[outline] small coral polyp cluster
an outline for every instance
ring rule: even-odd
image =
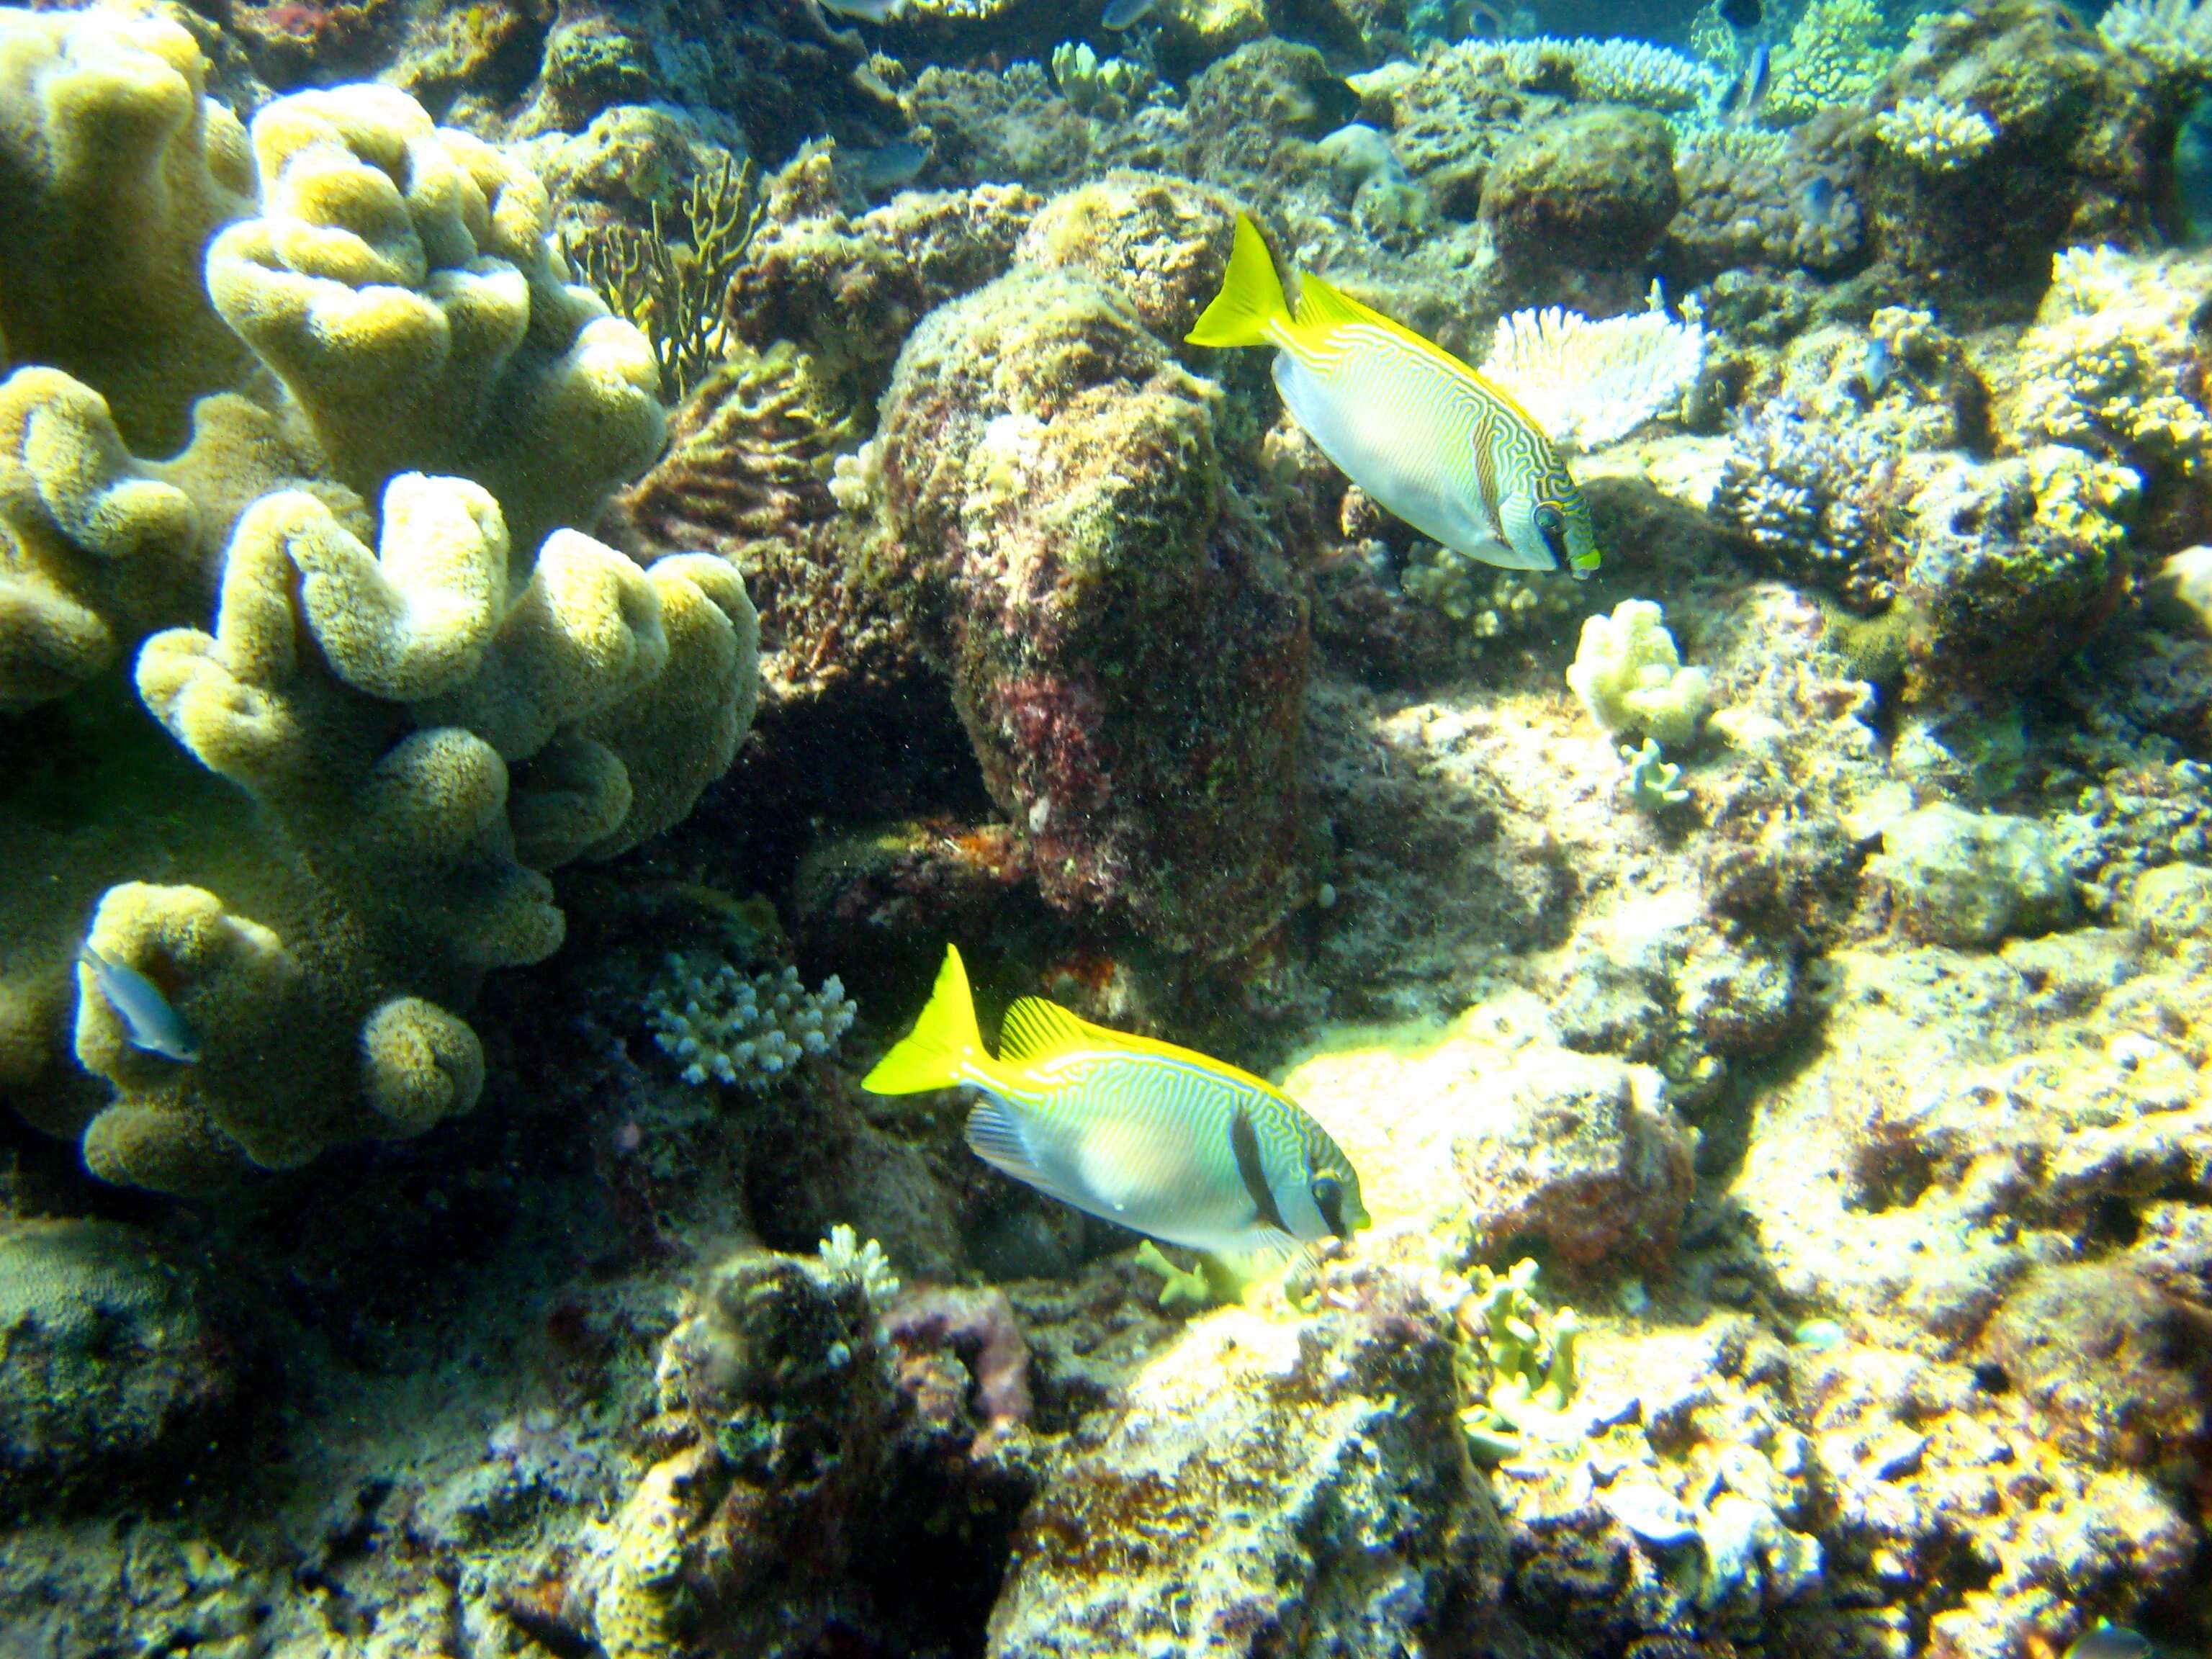
[[[416,1134],[475,1103],[485,1062],[464,1009],[487,969],[542,960],[563,938],[547,869],[622,851],[678,819],[730,760],[753,706],[755,619],[737,569],[717,557],[669,557],[648,569],[576,530],[660,447],[665,424],[647,343],[564,275],[539,181],[477,138],[438,127],[410,97],[373,85],[295,94],[264,106],[248,130],[204,91],[208,65],[185,29],[153,16],[0,13],[7,113],[0,319],[14,370],[0,390],[0,704],[26,757],[0,821],[7,867],[42,878],[7,883],[0,1080],[20,1110],[52,1131],[82,1135],[87,1164],[106,1180],[185,1193],[307,1160],[334,1140]],[[200,1043],[189,1065],[136,1048],[118,1012],[75,966],[79,940],[150,981]]]

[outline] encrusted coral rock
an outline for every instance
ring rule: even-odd
[[[2108,1261],[2045,1267],[2024,1280],[1994,1316],[1984,1340],[1984,1352],[2027,1402],[2042,1434],[2057,1447],[2099,1468],[2133,1468],[2179,1473],[2188,1466],[2188,1447],[2201,1445],[2212,1425],[2212,1311],[2169,1295],[2130,1267]]]
[[[1206,186],[1162,175],[1116,173],[1054,198],[1033,220],[1018,248],[1019,257],[1033,263],[1085,272],[1130,301],[1147,328],[1169,340],[1180,341],[1220,287],[1233,224],[1233,204]]]
[[[664,1413],[688,1443],[652,1468],[611,1529],[583,1578],[592,1631],[613,1659],[647,1659],[687,1642],[772,1657],[810,1651],[830,1612],[885,1451],[894,1401],[889,1361],[876,1337],[876,1316],[861,1279],[758,1250],[732,1257],[716,1269],[663,1346],[657,1373]]]
[[[189,1459],[234,1401],[244,1353],[215,1316],[208,1292],[187,1269],[130,1229],[106,1222],[71,1219],[0,1222],[0,1498],[80,1493],[92,1485],[153,1473],[153,1460]]]
[[[884,489],[900,579],[891,590],[952,680],[956,702],[994,797],[1031,845],[1042,891],[1062,908],[1116,912],[1171,949],[1232,951],[1281,918],[1295,898],[1299,823],[1295,754],[1308,637],[1304,605],[1280,548],[1225,479],[1215,442],[1213,390],[1181,369],[1122,299],[1073,273],[1023,269],[931,316],[902,352],[880,428]]]
[[[1625,295],[1641,291],[1644,262],[1662,237],[1679,205],[1672,138],[1663,120],[1649,112],[1612,106],[1565,112],[1527,131],[1502,150],[1483,184],[1480,215],[1501,260],[1530,286],[1559,270],[1613,273]]]
[[[1145,1366],[1101,1441],[1073,1451],[1023,1520],[1006,1586],[991,1615],[991,1659],[1045,1659],[1073,1652],[1206,1651],[1226,1656],[1428,1653],[1442,1632],[1483,1623],[1462,1601],[1471,1595],[1487,1516],[1468,1462],[1449,1318],[1407,1275],[1370,1268],[1304,1320],[1281,1307],[1223,1310],[1198,1322]]]
[[[1908,814],[1883,830],[1883,851],[1869,863],[1869,876],[1885,889],[1899,926],[1916,938],[1939,944],[1989,945],[2008,933],[2038,933],[2063,922],[2072,911],[2072,893],[2050,834],[2035,821],[2004,815],[1972,812],[1941,802]]]
[[[1460,1183],[1475,1210],[1481,1247],[1494,1254],[1530,1239],[1541,1239],[1570,1267],[1584,1267],[1606,1260],[1646,1264],[1669,1255],[1692,1188],[1692,1138],[1668,1108],[1651,1073],[1600,1057],[1558,1053],[1532,1059],[1490,1080],[1495,1104],[1453,1140],[1451,1152]]]

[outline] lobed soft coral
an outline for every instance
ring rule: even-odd
[[[338,1139],[415,1134],[474,1102],[484,1060],[459,1014],[488,969],[542,958],[563,934],[544,869],[577,856],[610,856],[674,822],[729,762],[753,709],[756,621],[735,567],[702,555],[665,558],[649,570],[572,529],[658,447],[663,420],[644,338],[560,276],[538,181],[386,88],[338,88],[268,105],[252,131],[267,189],[251,217],[253,161],[220,116],[199,112],[202,66],[188,37],[91,13],[65,20],[0,12],[1,105],[57,157],[145,129],[170,136],[105,151],[112,176],[92,210],[67,172],[9,172],[33,222],[75,228],[40,252],[90,289],[135,270],[169,333],[149,337],[121,304],[112,339],[94,350],[64,284],[4,282],[9,346],[62,361],[26,363],[0,385],[0,713],[26,724],[33,763],[0,819],[7,861],[52,878],[9,889],[0,992],[0,1086],[41,1127],[82,1138],[87,1164],[103,1178],[177,1192],[216,1187],[257,1165],[295,1165]],[[198,1038],[201,1059],[185,1064],[133,1048],[114,1007],[72,964],[84,938],[154,983]],[[142,459],[132,446],[190,431],[171,460]],[[176,240],[209,285],[186,302]]]

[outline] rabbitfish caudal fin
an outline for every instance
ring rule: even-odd
[[[957,947],[949,946],[932,994],[910,1034],[891,1048],[863,1080],[863,1086],[875,1093],[910,1093],[949,1087],[969,1079],[975,1070],[989,1063],[976,1021],[969,980]]]
[[[1248,346],[1278,343],[1274,329],[1290,322],[1290,313],[1282,285],[1261,232],[1249,215],[1237,213],[1232,252],[1219,293],[1200,316],[1187,337],[1189,343],[1212,347]]]

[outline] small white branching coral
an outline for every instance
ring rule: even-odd
[[[1674,405],[1696,379],[1703,364],[1705,333],[1694,311],[1678,322],[1668,315],[1656,283],[1647,311],[1597,321],[1558,307],[1522,311],[1499,319],[1483,374],[1504,387],[1557,443],[1586,451],[1613,441]]]
[[[684,1081],[700,1085],[711,1079],[751,1089],[766,1089],[781,1079],[805,1054],[832,1053],[857,1012],[834,975],[817,992],[807,992],[794,969],[787,967],[778,974],[747,974],[728,962],[671,954],[662,977],[645,998],[646,1012],[659,1046],[682,1064]]]
[[[1583,625],[1577,655],[1566,675],[1569,685],[1597,724],[1609,734],[1638,732],[1664,745],[1685,744],[1697,736],[1711,696],[1708,671],[1683,665],[1674,641],[1663,625],[1662,607],[1650,600],[1623,600],[1608,617],[1590,617]]]
[[[1539,86],[1564,69],[1578,94],[1590,100],[1637,105],[1665,112],[1694,109],[1710,92],[1714,77],[1704,64],[1678,52],[1634,40],[1540,37],[1506,44],[1501,52],[1508,77],[1521,86]]]
[[[1951,172],[1966,164],[1996,140],[1999,129],[1982,112],[1930,96],[1902,99],[1895,106],[1875,116],[1872,127],[1878,141],[1926,172]]]
[[[823,1270],[833,1276],[854,1279],[860,1284],[872,1308],[880,1316],[898,1295],[902,1284],[879,1243],[872,1238],[861,1242],[852,1225],[838,1222],[817,1247],[817,1258]]]

